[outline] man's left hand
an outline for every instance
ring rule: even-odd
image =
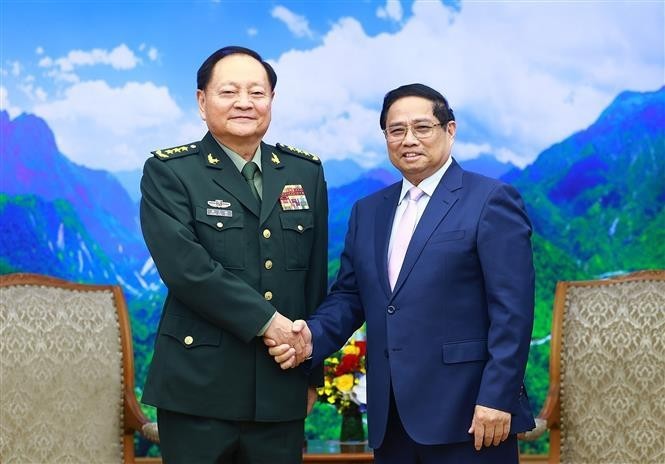
[[[488,447],[492,445],[497,446],[508,437],[511,423],[511,414],[503,411],[479,405],[476,404],[471,426],[467,433],[474,434],[474,446],[476,450],[480,450],[482,446]]]

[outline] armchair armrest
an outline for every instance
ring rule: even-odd
[[[525,441],[534,441],[540,438],[548,429],[559,428],[560,416],[559,411],[559,404],[560,398],[559,394],[560,388],[558,384],[552,384],[549,389],[543,406],[539,414],[535,419],[536,427],[529,431],[517,435],[519,439]]]
[[[149,421],[142,411],[134,393],[134,392],[125,391],[124,412],[125,431],[129,433],[138,432],[147,439],[155,443],[159,443],[157,423]]]
[[[525,441],[535,441],[541,437],[547,429],[547,421],[539,417],[535,418],[536,427],[529,431],[518,434],[518,439]]]
[[[144,424],[141,431],[142,435],[147,439],[155,443],[159,444],[158,426],[156,422],[149,422]]]

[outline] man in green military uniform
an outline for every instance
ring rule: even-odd
[[[301,462],[305,417],[317,396],[314,387],[321,384],[321,371],[309,376],[302,370],[282,371],[268,354],[261,337],[277,338],[299,350],[305,349],[303,340],[291,331],[291,320],[304,319],[313,312],[326,294],[327,272],[327,192],[322,167],[316,156],[282,145],[272,146],[261,141],[269,126],[276,73],[255,51],[239,47],[225,47],[212,54],[197,72],[197,97],[200,113],[209,130],[202,141],[155,151],[146,163],[142,180],[141,223],[146,243],[168,291],[156,339],[153,359],[144,389],[143,402],[157,407],[162,455],[166,464],[177,463],[289,464]]]

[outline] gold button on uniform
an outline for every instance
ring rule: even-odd
[[[184,344],[188,346],[192,344],[194,340],[192,336],[186,336],[184,339]]]
[[[297,227],[298,231],[302,231],[301,232],[305,229],[304,228],[303,226],[299,224]]]
[[[223,228],[223,223],[221,222],[217,222],[216,225],[219,228]]]
[[[273,262],[270,260],[266,260],[264,266],[265,264],[265,268],[269,270],[273,267]]]
[[[267,239],[271,237],[271,231],[268,229],[264,229],[263,232],[263,237]]]
[[[272,300],[273,296],[272,292],[270,291],[266,291],[264,294],[264,296],[265,300],[269,301]]]

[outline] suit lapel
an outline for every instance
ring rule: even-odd
[[[401,180],[387,189],[384,195],[383,200],[377,207],[375,226],[375,255],[379,279],[386,296],[390,296],[390,286],[388,278],[387,260],[388,248],[392,226],[402,184]]]
[[[286,174],[284,169],[284,165],[278,155],[279,152],[272,146],[262,143],[261,149],[263,185],[263,190],[260,214],[260,225],[265,222],[274,208],[286,183]]]
[[[227,191],[256,216],[259,217],[259,204],[252,195],[246,181],[228,156],[209,132],[201,142],[202,148],[201,152],[207,167],[219,170],[219,173],[213,177],[213,181],[222,188]]]
[[[393,293],[393,296],[397,293],[410,273],[422,252],[430,236],[446,216],[452,207],[458,199],[458,195],[452,192],[462,188],[462,179],[463,171],[454,160],[439,183],[427,205],[423,214],[417,225],[408,247]]]

